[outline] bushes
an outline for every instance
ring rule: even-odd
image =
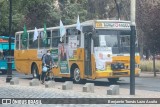
[[[140,67],[142,72],[143,71],[148,72],[152,72],[153,70],[153,60],[141,60]],[[155,64],[156,68],[156,71],[160,71],[160,60],[156,60]]]

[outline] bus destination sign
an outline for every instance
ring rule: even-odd
[[[125,28],[130,28],[130,24],[128,23],[118,22],[112,23],[114,22],[110,23],[112,22],[96,22],[96,28],[105,28],[109,29],[118,28],[122,28],[120,29]]]

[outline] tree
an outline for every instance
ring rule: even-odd
[[[109,19],[107,18],[112,19],[118,19],[118,14],[116,6],[116,2],[115,4],[114,0],[88,0],[88,5],[87,3],[88,10],[87,15],[89,16],[86,16],[90,18],[88,19]],[[131,16],[129,14],[130,12],[128,8],[130,8],[130,2],[127,0],[116,0],[117,2],[120,14],[120,19],[127,20],[129,20],[129,16]]]
[[[158,28],[160,27],[159,22],[160,24],[160,19],[159,21],[160,15],[155,12],[158,12],[160,9],[160,5],[157,1],[157,4],[153,4],[150,2],[142,0],[138,0],[137,3],[137,25],[138,29],[139,29],[144,33],[140,33],[145,35],[140,35],[139,34],[140,38],[144,38],[142,40],[144,51],[146,51],[147,56],[148,55],[148,51],[146,50],[150,50],[151,53],[159,53],[160,51],[159,42],[160,36],[159,38],[159,33],[160,33]]]
[[[60,15],[58,11],[54,8],[53,1],[53,0],[28,0],[23,2],[22,6],[25,7],[23,11],[24,11],[24,15],[25,15],[24,19],[24,23],[26,23],[29,29],[33,29],[36,25],[37,28],[41,28],[42,27],[44,22],[46,23],[48,27],[55,26],[57,24],[57,20],[58,20]]]
[[[8,32],[9,34],[8,27],[9,23],[8,25],[9,18],[8,20],[9,15],[9,11],[8,6],[9,8],[8,3],[6,0],[2,0],[4,1],[0,1],[0,35],[9,35]]]
[[[77,17],[79,14],[81,21],[83,21],[87,20],[87,7],[86,3],[87,5],[87,0],[59,0],[60,13],[61,13],[60,17],[63,21],[65,25],[67,24],[71,24],[76,23],[77,19]]]
[[[117,18],[116,3],[115,5],[114,1],[108,0],[16,0],[16,2],[13,2],[13,20],[12,25],[13,23],[12,30],[12,34],[14,35],[16,31],[19,31],[23,29],[23,25],[26,24],[27,29],[34,29],[34,27],[40,28],[44,27],[43,26],[44,21],[47,25],[47,27],[59,26],[59,22],[60,18],[63,21],[64,25],[69,24],[75,24],[77,19],[78,14],[80,17],[81,22],[88,20],[98,19]],[[8,2],[5,0],[1,0],[0,3],[0,15],[1,13],[0,21],[1,19],[0,26],[0,32],[1,36],[3,34],[7,35],[8,31],[8,19],[9,11]],[[121,0],[118,4],[120,9],[121,17],[123,19],[127,19],[128,21],[128,13],[127,9],[128,5],[129,5],[128,0]]]
[[[10,35],[8,34],[9,32],[9,28],[8,30],[9,24],[9,18],[8,20],[9,14],[9,2],[6,0],[1,0],[0,3],[0,35]],[[19,25],[21,22],[24,16],[22,12],[19,10],[22,10],[21,3],[22,0],[16,0],[16,2],[13,2],[12,5],[13,9],[12,7],[13,11],[12,9],[13,13],[12,18],[12,25],[13,23],[12,30],[12,36],[14,36],[15,30],[16,32],[18,28],[19,30]],[[21,26],[22,27],[24,24],[21,25]]]
[[[138,11],[137,19],[138,29],[139,27],[145,36],[141,36],[146,39],[141,39],[144,40],[144,49],[146,52],[146,56],[148,59],[149,55],[147,50],[151,50],[150,51],[153,57],[153,66],[154,76],[156,76],[155,61],[155,55],[160,53],[160,41],[159,43],[160,39],[160,32],[159,27],[160,29],[160,24],[159,24],[160,22],[159,17],[160,19],[160,14],[156,14],[160,11],[160,2],[159,2],[155,0],[154,3],[151,1],[149,1],[139,0],[138,3],[139,4],[137,9]]]

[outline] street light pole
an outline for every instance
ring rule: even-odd
[[[10,82],[10,81],[12,78],[12,65],[11,52],[11,35],[12,21],[12,0],[9,0],[9,5],[10,3],[9,8],[10,6],[9,13],[9,50],[8,63],[8,68],[7,75],[6,82]]]
[[[131,29],[130,44],[130,95],[135,95],[135,45],[136,31],[135,26],[136,28],[135,19],[136,7],[135,9],[136,5],[136,0],[131,0],[131,26],[130,24]]]

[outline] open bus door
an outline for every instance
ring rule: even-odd
[[[91,64],[92,66],[91,61],[91,43],[92,33],[93,27],[91,26],[84,26],[83,28],[84,38],[84,42],[85,56],[85,61],[84,65],[85,69],[85,75],[88,76],[92,76],[92,69]]]

